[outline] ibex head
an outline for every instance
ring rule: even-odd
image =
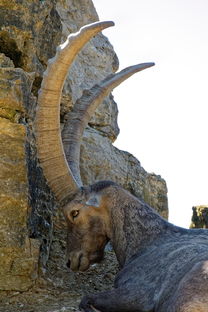
[[[44,173],[50,187],[62,206],[68,225],[68,252],[69,262],[71,269],[84,271],[89,267],[90,263],[96,262],[102,258],[104,247],[109,238],[109,218],[106,206],[107,201],[103,199],[102,189],[114,184],[111,182],[101,182],[89,187],[83,187],[79,168],[80,144],[83,132],[86,126],[97,107],[110,92],[123,81],[135,73],[154,65],[154,63],[145,63],[129,67],[115,74],[109,76],[98,84],[83,93],[83,95],[75,104],[63,131],[63,140],[65,144],[65,151],[64,151],[61,137],[60,126],[60,101],[63,85],[67,75],[69,68],[77,54],[88,41],[99,32],[106,28],[114,25],[114,22],[98,22],[82,27],[78,33],[70,35],[64,43],[58,47],[55,57],[49,60],[47,70],[45,71],[38,99],[38,108],[36,118],[36,137],[37,141],[38,157]]]
[[[103,259],[105,245],[111,237],[110,216],[107,206],[106,196],[105,196],[102,191],[115,183],[108,181],[102,181],[91,186],[82,188],[75,196],[76,197],[63,208],[68,227],[67,248],[68,266],[74,271],[84,271],[93,263],[98,262]]]

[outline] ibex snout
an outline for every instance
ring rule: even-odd
[[[99,246],[98,245],[96,241],[92,241],[89,243],[91,244],[86,246],[83,244],[82,248],[78,250],[79,249],[74,249],[68,252],[68,256],[66,266],[75,272],[80,271],[85,271],[88,269],[91,264],[98,263],[102,261],[104,257],[104,249],[106,244],[106,240],[103,240],[103,244]],[[98,240],[99,242],[99,237]]]
[[[81,251],[71,252],[69,256],[69,258],[66,264],[68,268],[75,272],[80,271],[82,272],[87,270],[91,264],[99,262],[103,259],[104,255],[103,249],[90,254],[87,254]]]
[[[89,268],[90,264],[90,262],[87,256],[81,251],[78,251],[70,253],[68,263],[70,265],[70,269],[75,272],[80,271],[85,271]]]

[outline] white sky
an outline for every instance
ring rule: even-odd
[[[142,166],[149,172],[159,174],[167,181],[170,216],[169,220],[173,223],[186,227],[190,225],[192,206],[197,205],[208,204],[207,179],[208,179],[207,116],[208,92],[208,0],[131,0],[127,1],[115,0],[93,0],[95,6],[101,20],[111,20],[115,21],[115,26],[103,32],[113,45],[120,62],[120,69],[130,65],[146,62],[155,62],[156,66],[135,75],[112,92],[119,107],[119,125],[121,132],[115,144],[120,149],[129,151],[140,160]]]

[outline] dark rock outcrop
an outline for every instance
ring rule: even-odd
[[[193,228],[208,228],[208,205],[199,205],[201,206],[196,206],[192,207],[193,213],[192,218],[192,222],[190,227]]]

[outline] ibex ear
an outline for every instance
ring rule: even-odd
[[[89,206],[99,207],[100,205],[100,196],[95,194],[91,194],[93,195],[90,195],[89,199],[86,201],[86,205]]]

